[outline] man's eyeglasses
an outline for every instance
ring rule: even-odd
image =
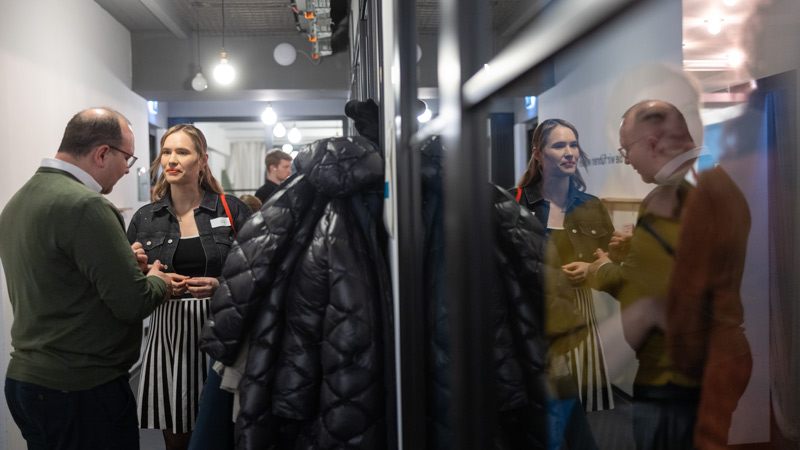
[[[107,144],[109,148],[110,148],[119,152],[126,156],[127,167],[130,168],[134,165],[138,158],[137,157],[126,152],[114,146]]]
[[[618,152],[621,154],[623,158],[627,159],[627,157],[629,152],[628,147],[632,146],[632,145],[641,141],[649,137],[650,136],[645,136],[618,148]]]

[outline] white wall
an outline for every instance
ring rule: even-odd
[[[631,168],[617,160],[618,128],[621,116],[625,109],[637,101],[658,95],[667,100],[662,93],[655,93],[658,81],[644,73],[620,86],[620,80],[631,77],[631,72],[646,64],[653,63],[680,66],[682,62],[682,6],[680,0],[645,1],[615,19],[606,27],[555,58],[556,85],[539,96],[539,122],[548,118],[562,118],[574,124],[579,131],[581,144],[591,159],[607,156],[606,164],[592,164],[587,171],[582,169],[587,185],[587,191],[599,197],[643,198],[652,187],[643,183]],[[613,158],[613,162],[609,164],[608,158]]]
[[[0,131],[0,208],[25,183],[37,168],[43,157],[54,157],[66,124],[74,113],[91,106],[111,106],[132,120],[139,162],[116,186],[108,198],[121,208],[135,209],[139,206],[135,170],[146,165],[148,158],[148,125],[146,101],[131,91],[131,41],[129,32],[91,0],[0,1]],[[23,450],[25,445],[7,409],[4,397],[0,399],[0,449]],[[0,338],[2,349],[0,360],[0,374],[4,378],[11,348],[9,333],[12,315],[5,284],[3,280]]]

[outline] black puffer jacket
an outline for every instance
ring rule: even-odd
[[[362,137],[321,140],[305,148],[295,159],[296,174],[289,178],[243,227],[223,269],[224,280],[211,302],[212,318],[203,330],[201,348],[219,361],[231,365],[247,335],[251,344],[244,376],[240,384],[240,414],[236,426],[236,449],[335,449],[390,449],[395,446],[387,434],[387,422],[393,423],[394,411],[393,350],[390,282],[382,249],[385,240],[381,223],[384,161],[374,144]]]
[[[500,427],[493,431],[494,449],[546,449],[545,369],[546,353],[542,283],[544,229],[531,212],[517,203],[515,199],[498,187],[489,185],[492,192],[492,215],[495,234],[493,252],[496,272],[492,274],[492,290],[489,298],[492,328],[492,365],[495,384],[495,418]],[[428,448],[435,450],[451,449],[450,378],[450,330],[444,258],[443,197],[442,186],[441,141],[435,137],[422,146],[423,220],[425,231],[426,355],[427,387],[426,406]]]

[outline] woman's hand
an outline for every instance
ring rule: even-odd
[[[586,278],[588,273],[588,269],[590,264],[585,262],[580,261],[576,261],[562,266],[562,270],[572,285],[577,285],[583,282]]]
[[[176,296],[175,297],[183,295],[187,290],[188,286],[187,286],[186,282],[189,278],[188,276],[182,275],[175,273],[170,273],[166,274],[172,279],[172,296]]]
[[[194,298],[204,298],[211,297],[214,293],[219,285],[218,279],[211,277],[192,277],[194,278],[189,278],[185,281],[189,292],[191,293]]]

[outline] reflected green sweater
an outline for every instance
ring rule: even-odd
[[[13,196],[0,215],[0,259],[5,272],[14,319],[11,329],[12,351],[6,377],[59,390],[82,390],[92,388],[126,374],[138,359],[141,343],[142,321],[160,304],[166,293],[165,283],[156,277],[146,277],[139,269],[125,235],[123,219],[114,206],[102,195],[92,191],[67,172],[42,166],[29,181]]]
[[[668,291],[670,279],[674,264],[674,259],[656,237],[641,226],[636,226],[630,242],[630,250],[623,264],[604,264],[597,271],[595,279],[597,288],[613,295],[624,309],[642,297],[651,296],[665,297]],[[669,356],[664,333],[657,329],[652,331],[636,354],[639,364],[634,384],[650,386],[661,386],[671,383],[686,387],[697,387],[700,381],[689,377],[679,371]],[[680,228],[679,211],[671,218],[648,213],[645,206],[648,200],[646,198],[639,212],[639,219],[647,222],[652,230],[673,250],[677,247]],[[678,191],[684,197],[689,188],[688,184],[682,183]],[[650,196],[655,195],[665,187],[657,187]]]

